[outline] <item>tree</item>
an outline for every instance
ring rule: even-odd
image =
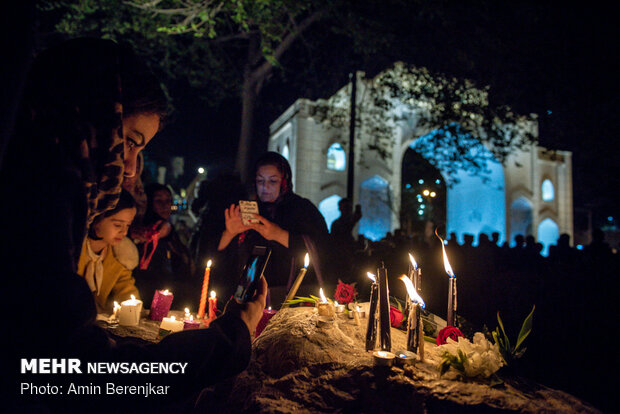
[[[489,103],[489,87],[479,88],[470,80],[451,77],[399,62],[370,80],[363,81],[363,90],[357,103],[359,115],[356,120],[356,128],[362,135],[373,137],[361,151],[361,164],[369,150],[387,161],[393,156],[396,131],[404,122],[409,122],[417,130],[426,130],[429,134],[415,142],[414,149],[434,166],[448,175],[447,180],[455,181],[457,172],[462,169],[473,174],[479,174],[484,180],[488,162],[497,160],[503,163],[511,153],[535,142],[532,122],[536,117],[517,114],[505,105],[494,106]],[[344,88],[327,100],[319,101],[312,109],[313,116],[327,127],[348,128],[350,102],[348,89]],[[490,150],[485,152],[483,145]]]
[[[48,9],[66,10],[56,27],[62,32],[73,35],[97,35],[120,40],[129,40],[138,51],[159,49],[159,62],[172,78],[177,77],[179,69],[194,84],[215,83],[226,91],[236,90],[240,95],[242,104],[241,127],[236,162],[236,168],[243,178],[247,178],[250,145],[252,139],[256,101],[266,80],[270,77],[280,58],[311,25],[325,15],[328,8],[325,3],[316,1],[288,0],[141,0],[117,2],[106,0],[101,1],[83,0],[75,4],[64,2],[48,3]]]

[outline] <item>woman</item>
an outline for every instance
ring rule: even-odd
[[[237,256],[239,264],[243,266],[254,245],[266,245],[272,249],[271,259],[265,271],[265,275],[269,283],[272,306],[280,306],[299,268],[303,266],[303,260],[307,251],[310,255],[312,264],[320,285],[327,276],[325,264],[327,258],[329,241],[327,227],[323,217],[315,206],[308,200],[293,193],[292,174],[288,161],[278,153],[268,152],[259,158],[255,166],[255,187],[260,215],[254,215],[259,222],[247,226],[242,223],[239,205],[232,205],[225,210],[226,227],[220,239],[218,250],[223,251],[239,247]]]
[[[138,243],[138,249],[140,253],[140,268],[134,272],[138,286],[143,295],[147,307],[156,289],[168,288],[175,293],[175,302],[181,304],[195,308],[196,303],[190,303],[199,299],[199,295],[194,293],[200,286],[191,286],[193,271],[193,266],[188,249],[181,241],[170,219],[172,211],[172,194],[169,188],[162,184],[154,183],[147,186],[146,190],[147,200],[147,207],[142,226],[132,229],[132,236]]]
[[[80,400],[69,396],[29,396],[18,392],[20,382],[36,380],[36,375],[19,374],[19,363],[24,358],[78,358],[84,361],[135,361],[158,362],[170,360],[189,362],[185,375],[152,377],[150,382],[172,386],[166,399],[195,392],[206,385],[244,369],[249,361],[251,350],[250,333],[256,326],[264,308],[264,283],[253,301],[237,307],[212,323],[211,328],[169,335],[160,342],[149,346],[122,343],[112,338],[95,323],[96,307],[87,282],[76,273],[80,249],[89,223],[98,215],[114,208],[118,201],[126,165],[129,174],[139,148],[143,148],[156,128],[140,131],[124,146],[121,134],[122,101],[121,92],[122,72],[136,69],[115,43],[98,39],[80,39],[68,42],[39,56],[33,64],[14,129],[0,170],[0,186],[8,198],[0,204],[0,228],[4,229],[0,249],[3,255],[3,291],[8,292],[0,303],[0,312],[5,315],[11,314],[6,326],[8,351],[2,354],[2,366],[12,367],[3,378],[2,388],[9,393],[6,408],[10,412],[33,411],[93,411],[92,400],[85,399],[79,407]],[[91,376],[59,376],[55,384],[67,389],[70,383],[81,385],[96,380]],[[97,402],[99,410],[104,403],[110,411],[118,410],[120,397],[109,396]],[[129,374],[114,378],[119,384],[133,385],[143,380]],[[147,403],[161,404],[163,400],[153,397],[137,402],[143,412]],[[125,82],[122,88],[125,95],[133,85]],[[128,404],[135,401],[124,400],[123,405],[129,410]],[[127,127],[128,136],[137,128]]]
[[[85,279],[95,299],[98,311],[110,313],[113,308],[112,304],[114,300],[121,302],[128,299],[133,295],[137,298],[140,296],[130,269],[124,266],[118,259],[112,247],[119,245],[127,234],[129,228],[136,214],[135,202],[130,194],[126,191],[122,191],[118,202],[115,208],[97,216],[90,228],[88,235],[83,244],[82,250],[78,264],[77,273]]]

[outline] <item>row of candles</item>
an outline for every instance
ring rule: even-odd
[[[424,301],[418,293],[421,289],[421,270],[414,259],[413,255],[409,254],[410,261],[409,274],[400,277],[406,287],[408,298],[405,302],[405,312],[407,316],[407,351],[399,351],[397,356],[391,352],[391,332],[389,314],[389,290],[387,280],[387,270],[382,263],[377,271],[378,277],[368,272],[368,276],[373,282],[371,286],[369,316],[366,337],[366,350],[371,351],[375,349],[377,338],[377,330],[379,334],[380,350],[373,353],[377,365],[390,365],[395,360],[411,360],[417,355],[420,360],[424,361],[424,333],[422,319],[422,310],[425,306]],[[447,320],[447,326],[454,326],[457,307],[456,278],[448,260],[443,240],[437,235],[442,243],[442,251],[445,270],[449,277]]]
[[[206,327],[216,318],[217,302],[216,291],[211,291],[208,301],[208,311],[207,318],[205,318],[205,310],[207,302],[207,296],[210,274],[211,260],[209,260],[205,269],[198,314],[196,321],[188,308],[185,308],[185,318],[182,320],[177,320],[175,316],[167,317],[174,297],[173,293],[168,290],[156,290],[153,297],[149,316],[151,320],[157,321],[161,321],[160,328],[160,334],[164,334],[190,329],[198,329],[203,322]],[[140,317],[142,309],[142,302],[131,295],[131,299],[124,301],[120,304],[114,301],[114,312],[111,319],[124,326],[135,326],[139,324]]]

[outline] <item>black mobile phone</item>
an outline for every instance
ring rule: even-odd
[[[252,299],[260,281],[260,279],[268,263],[271,253],[271,249],[265,246],[254,246],[252,253],[243,269],[234,297],[240,302],[244,303]]]

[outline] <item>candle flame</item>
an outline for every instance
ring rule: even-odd
[[[185,310],[184,309],[186,315],[190,314],[190,312],[189,308],[186,307]]]
[[[309,265],[309,255],[307,252],[304,259],[304,268],[307,268]]]
[[[116,311],[121,308],[120,304],[116,301],[114,301],[114,311]]]
[[[171,321],[175,321],[176,319],[177,318],[173,315],[170,317]]]
[[[374,282],[372,283],[376,283],[377,282],[376,275],[373,274],[369,272],[367,272],[367,276]]]
[[[130,294],[131,300],[135,301],[136,299],[134,295],[132,294],[131,296]]]
[[[189,321],[193,321],[193,315],[190,314],[189,319]]]
[[[213,260],[208,260],[206,267],[209,268],[211,267],[212,261]]]
[[[360,307],[358,304],[356,307],[356,311],[359,312],[360,311]]]
[[[377,355],[380,357],[384,358],[388,357],[388,352],[384,351],[377,351]]]
[[[336,307],[340,305],[338,303],[336,300],[334,303]]]
[[[213,299],[217,298],[216,297],[216,293],[215,291],[211,291],[210,293],[210,297]]]
[[[423,308],[425,307],[425,303],[423,300],[416,291],[411,281],[406,275],[402,275],[400,278],[404,283],[406,287],[407,292],[411,301],[413,302],[417,302]]]
[[[448,260],[447,253],[446,253],[444,240],[438,235],[437,228],[435,230],[435,234],[439,239],[441,241],[442,247],[444,266],[446,272],[450,278],[454,278],[456,277]]]
[[[272,309],[271,305],[270,307],[269,305],[268,310],[271,311]]]
[[[411,253],[409,253],[409,257],[411,262],[414,269],[417,269],[418,267],[417,263]]]
[[[168,289],[166,289],[160,293],[164,294],[162,295],[169,295],[170,293]]]
[[[327,303],[327,298],[325,296],[322,288],[320,288],[320,292],[321,302],[326,303]]]

